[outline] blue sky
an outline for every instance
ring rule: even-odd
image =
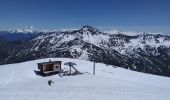
[[[27,26],[32,26],[45,29],[54,29],[71,28],[75,28],[80,27],[84,25],[90,25],[101,28],[115,28],[128,30],[133,31],[157,31],[170,32],[170,0],[0,0],[0,28],[21,28]]]

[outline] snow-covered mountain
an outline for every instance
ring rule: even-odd
[[[26,27],[23,29],[19,29],[11,30],[12,33],[37,33],[42,31],[34,27],[29,26],[31,27]]]
[[[3,56],[4,60],[1,60],[0,64],[20,62],[30,60],[41,58],[52,57],[65,57],[81,59],[93,61],[100,62],[107,64],[110,64],[129,69],[137,71],[155,74],[167,76],[170,76],[170,36],[166,35],[158,34],[151,34],[144,32],[138,35],[129,36],[124,34],[120,31],[116,31],[119,33],[115,34],[104,32],[102,32],[96,28],[87,25],[79,29],[70,31],[53,32],[49,32],[45,34],[41,34],[32,39],[27,41],[23,41],[22,43],[16,44],[15,48],[10,48],[7,53]]]
[[[103,31],[106,33],[115,34],[122,34],[130,36],[134,36],[139,35],[145,33],[156,35],[158,34],[167,35],[167,34],[160,32],[141,32],[127,31],[122,31],[115,29],[110,29],[112,30],[107,30]]]
[[[34,72],[34,70],[38,70],[37,63],[49,61],[49,59],[42,59],[31,61],[15,64],[1,65],[0,68],[0,100],[57,100],[72,100],[170,100],[170,88],[169,84],[170,82],[170,78],[136,72],[114,66],[102,64],[100,63],[96,63],[96,75],[92,75],[93,63],[88,61],[74,59],[58,58],[49,58],[53,61],[62,61],[62,68],[68,68],[63,64],[66,62],[73,62],[78,65],[74,67],[84,74],[80,75],[59,77],[58,75],[47,77],[43,77],[37,76]],[[55,83],[50,86],[48,84],[48,80],[51,80]]]
[[[44,32],[48,32],[48,30],[41,30],[37,28],[30,26],[22,28],[10,29],[1,29],[0,32],[4,32],[3,31],[5,32],[14,33],[35,33]]]
[[[47,30],[42,30],[32,27],[26,27],[22,29],[6,29],[0,30],[0,39],[2,39],[8,41],[18,41],[29,40],[34,38],[40,34],[41,34],[45,33],[43,34],[50,32]]]

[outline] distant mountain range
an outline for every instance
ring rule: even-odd
[[[34,38],[40,34],[40,33],[44,33],[46,31],[39,30],[33,27],[27,27],[23,29],[8,30],[3,29],[5,30],[0,30],[0,39],[2,39],[8,41],[16,41],[29,40]]]
[[[117,66],[125,68],[136,71],[154,74],[166,76],[170,76],[170,36],[166,35],[158,34],[152,34],[144,32],[136,35],[127,35],[122,32],[118,31],[110,32],[103,32],[93,27],[86,25],[79,29],[66,31],[31,31],[31,29],[28,31],[0,31],[0,64],[5,64],[14,63],[31,60],[36,59],[51,57],[64,57],[81,59],[94,61],[96,62],[100,62]]]

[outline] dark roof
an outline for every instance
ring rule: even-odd
[[[45,62],[37,63],[38,65],[41,64],[41,65],[44,64],[52,64],[57,63],[61,63],[63,61],[52,61],[50,62]]]

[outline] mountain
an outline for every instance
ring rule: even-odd
[[[87,60],[109,64],[117,66],[136,71],[166,76],[170,76],[170,36],[166,35],[158,34],[150,34],[145,32],[138,35],[128,36],[119,31],[115,34],[104,32],[102,32],[96,28],[86,25],[79,29],[71,31],[52,32],[48,32],[44,34],[39,34],[34,38],[24,41],[20,42],[16,44],[15,48],[10,47],[10,51],[6,51],[7,53],[6,58],[0,61],[0,64],[3,64],[21,62],[36,59],[52,57],[63,57],[81,59]]]
[[[8,30],[10,29],[6,30],[0,30],[0,39],[2,39],[8,41],[22,41],[29,40],[34,38],[40,34],[47,32],[47,31],[40,30],[36,28],[32,27],[25,27],[24,29],[20,29]]]
[[[103,63],[96,63],[96,74],[92,76],[93,62],[75,59],[63,58],[46,58],[48,59],[42,59],[24,62],[15,64],[1,65],[0,68],[0,96],[1,100],[57,100],[72,100],[170,100],[170,88],[169,84],[170,82],[170,78],[166,77],[159,76],[141,73],[114,66],[102,64]],[[63,64],[69,62],[73,62],[77,64],[77,66],[73,66],[80,72],[85,73],[80,75],[66,76],[61,77],[57,75],[46,77],[41,77],[35,74],[33,70],[38,70],[37,63],[44,62],[48,62],[50,59],[53,61],[62,61],[62,69],[67,71],[68,67]],[[54,83],[49,86],[47,82],[51,79]]]

